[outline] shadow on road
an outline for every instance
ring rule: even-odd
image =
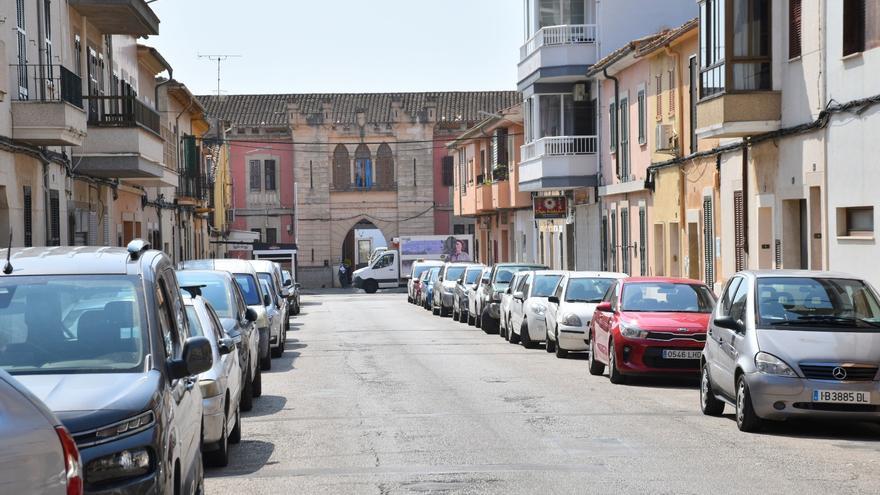
[[[230,466],[226,468],[214,469],[206,469],[205,476],[208,478],[220,478],[230,476],[237,476],[253,474],[258,471],[266,465],[271,457],[275,449],[275,445],[270,442],[255,440],[242,440],[238,445],[230,445]]]
[[[666,389],[678,389],[683,390],[692,389],[694,390],[699,389],[699,376],[689,377],[640,377],[628,376],[626,380],[626,386]]]
[[[815,420],[791,420],[787,421],[765,421],[763,428],[758,434],[770,436],[810,439],[873,442],[880,442],[880,425],[874,423],[853,421]],[[864,447],[857,444],[839,443],[838,447],[859,449]],[[735,428],[735,415],[731,413],[723,416],[731,421],[731,425]],[[876,446],[871,446],[870,449],[876,449]],[[727,410],[734,409],[728,406]]]
[[[282,396],[268,395],[263,395],[254,399],[254,406],[251,411],[242,413],[242,418],[249,418],[266,416],[274,414],[283,410],[287,402],[287,398]]]

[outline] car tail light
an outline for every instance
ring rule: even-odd
[[[83,495],[83,490],[82,465],[80,455],[75,443],[69,432],[64,427],[60,426],[55,428],[62,445],[63,450],[65,470],[67,481],[67,495]]]

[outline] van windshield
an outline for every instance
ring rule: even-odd
[[[862,281],[845,279],[802,277],[780,277],[778,278],[759,278],[757,282],[757,304],[759,325],[766,328],[799,327],[822,327],[826,329],[850,329],[855,328],[880,329],[880,305],[874,292]]]
[[[146,326],[142,311],[144,297],[137,277],[121,276],[55,276],[51,277],[12,277],[0,279],[0,367],[12,374],[52,374],[133,372],[141,370],[149,346],[145,331]]]
[[[465,281],[466,284],[470,285],[475,283],[479,280],[481,275],[483,271],[482,269],[476,269],[474,270],[470,270],[466,272]]]
[[[258,305],[262,305],[258,288],[257,282],[251,274],[234,274],[235,279],[240,288],[246,304],[250,306]]]

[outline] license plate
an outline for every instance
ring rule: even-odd
[[[813,402],[818,403],[854,404],[872,404],[871,392],[842,391],[834,390],[813,390]]]
[[[701,355],[701,350],[663,350],[662,355],[663,359],[684,360],[696,360],[700,359]]]

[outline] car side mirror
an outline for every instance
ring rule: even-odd
[[[723,316],[725,317],[720,317],[713,320],[713,324],[718,327],[734,331],[741,334],[744,330],[744,326],[742,322],[733,318],[729,316]]]
[[[169,366],[170,374],[172,379],[179,379],[197,375],[210,369],[213,364],[213,355],[210,341],[204,337],[191,337],[185,341],[182,355],[182,359],[170,361]]]
[[[549,296],[548,298],[548,302],[556,305],[560,304],[560,299],[556,296]]]
[[[603,312],[611,312],[613,311],[612,307],[611,302],[607,301],[602,301],[604,302],[599,303],[596,308],[596,311]]]
[[[522,301],[524,298],[524,293],[521,291],[517,291],[513,293],[513,298]]]
[[[220,355],[224,355],[232,353],[234,351],[236,344],[233,338],[228,337],[220,339],[218,347]]]
[[[267,307],[270,306],[272,301],[271,300],[270,296],[267,294],[266,293],[263,297],[263,305]]]
[[[296,289],[301,289],[301,287],[302,287],[300,283],[295,283],[293,284]]]
[[[254,322],[258,319],[258,315],[256,311],[252,308],[247,308],[246,312],[245,313],[245,319],[249,322]]]
[[[289,287],[289,286],[293,285],[293,284],[292,280],[289,279],[285,281],[284,284],[285,287]]]
[[[287,289],[286,287],[282,289],[282,297],[286,298],[290,297],[291,294],[288,288]]]

